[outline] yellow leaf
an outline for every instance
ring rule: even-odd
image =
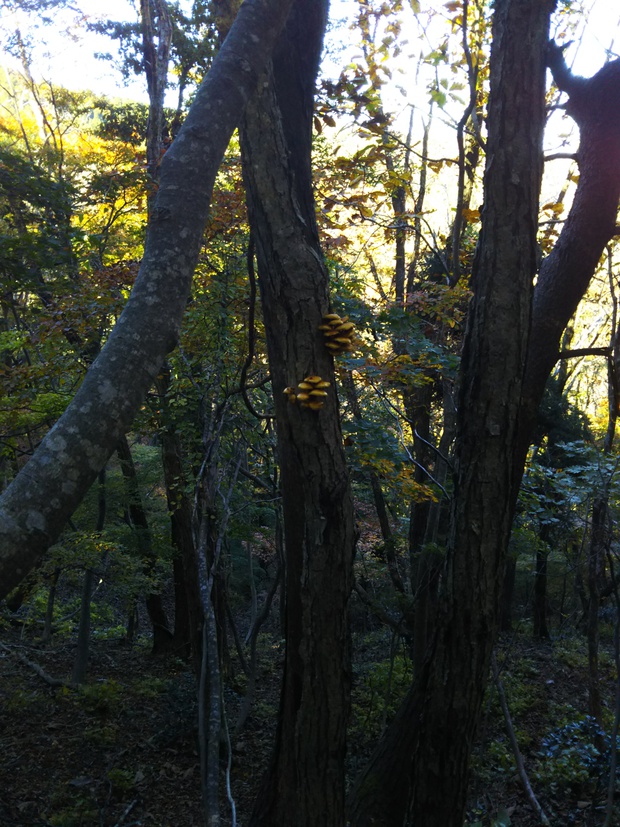
[[[462,208],[462,217],[467,221],[476,221],[480,220],[480,209],[474,209]]]

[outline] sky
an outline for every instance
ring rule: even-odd
[[[135,4],[130,0],[75,0],[83,15],[72,12],[55,13],[54,26],[39,26],[38,34],[47,41],[47,47],[36,49],[36,72],[39,76],[72,89],[90,89],[101,94],[146,100],[145,81],[138,77],[126,86],[112,63],[98,60],[94,53],[112,51],[114,46],[107,37],[86,34],[80,22],[85,17],[90,20],[100,18],[127,20],[136,20]],[[620,53],[620,3],[615,0],[575,0],[571,5],[584,7],[574,45],[567,50],[567,57],[577,74],[592,75],[605,59],[605,49],[615,45],[615,51]],[[330,53],[335,51],[334,58],[344,63],[349,62],[355,53],[354,43],[349,44],[341,29],[332,37]],[[351,16],[355,4],[354,0],[331,0],[331,19],[335,21]],[[408,53],[419,54],[420,42],[413,26],[408,30],[405,24],[402,37],[408,41],[403,50],[404,72]],[[0,18],[0,28],[10,32],[18,26],[25,28],[25,22],[5,13]],[[431,9],[445,12],[443,0],[419,0],[422,14]],[[337,67],[333,60],[328,73],[337,73]],[[345,45],[336,50],[336,43]]]

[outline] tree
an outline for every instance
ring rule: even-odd
[[[609,64],[588,80],[572,77],[556,44],[546,47],[546,31],[553,4],[505,2],[495,4],[487,158],[483,223],[473,281],[474,295],[463,354],[456,474],[443,611],[431,651],[422,672],[353,792],[352,824],[369,824],[380,815],[382,823],[400,825],[408,817],[415,823],[450,825],[462,824],[468,751],[488,671],[489,644],[497,632],[501,578],[515,500],[546,379],[557,358],[561,334],[585,291],[606,243],[614,233],[620,188],[620,135],[616,104],[620,89],[620,60]],[[541,266],[533,298],[531,332],[527,343],[531,279],[535,271],[534,249],[537,188],[531,174],[539,169],[545,56],[560,88],[571,96],[567,109],[580,124],[580,179],[573,205],[557,244]],[[525,130],[510,122],[528,89],[532,107]],[[524,186],[528,180],[530,189],[509,205],[513,184]],[[503,257],[508,246],[519,246],[518,260]],[[510,104],[499,110],[494,107],[507,95]],[[503,317],[509,332],[493,326]],[[508,31],[512,46],[504,40]]]
[[[0,505],[0,594],[5,595],[18,583],[57,537],[129,425],[156,376],[165,354],[175,346],[208,211],[214,178],[231,135],[284,22],[292,1],[247,0],[237,17],[229,35],[200,90],[182,130],[162,162],[160,184],[147,235],[141,268],[129,301],[98,359],[93,363],[71,405],[50,432],[24,470],[4,493]]]
[[[511,528],[516,442],[522,376],[525,363],[532,284],[536,268],[536,237],[539,191],[542,172],[542,137],[544,124],[545,56],[552,3],[503,1],[495,3],[488,123],[487,162],[482,226],[473,273],[473,299],[470,307],[461,366],[456,461],[449,544],[437,629],[421,673],[354,788],[351,799],[350,818],[355,827],[380,823],[387,825],[418,824],[428,827],[460,827],[463,821],[470,751],[488,676],[491,653],[499,621],[499,606],[505,554]]]
[[[319,241],[312,188],[311,156],[314,88],[327,16],[327,1],[298,0],[276,45],[273,61],[258,93],[246,109],[240,132],[251,229],[256,242],[259,280],[275,406],[285,537],[286,658],[275,751],[252,817],[252,824],[290,825],[292,811],[298,827],[311,827],[318,823],[340,827],[344,822],[344,765],[349,704],[349,642],[347,609],[350,593],[355,537],[352,503],[338,411],[333,358],[319,329],[329,308],[329,278]],[[284,389],[296,386],[309,376],[319,376],[327,383],[324,405],[316,410],[290,402]]]
[[[518,486],[544,381],[557,356],[559,338],[615,225],[619,191],[618,64],[611,64],[589,81],[572,78],[555,46],[548,57],[559,85],[568,91],[582,130],[581,177],[573,209],[558,243],[541,267],[535,295],[530,341],[530,303],[537,260],[536,239],[548,26],[554,0],[496,0],[483,223],[474,270],[474,293],[463,355],[451,526],[441,605],[431,646],[416,681],[351,794],[351,824],[462,825],[469,758],[499,619],[499,602],[505,555]],[[287,660],[275,757],[255,810],[255,822],[288,823],[299,804],[299,823],[342,824],[343,728],[348,692],[345,609],[350,579],[352,525],[335,400],[328,389],[325,405],[313,411],[291,405],[283,391],[311,371],[325,378],[333,368],[318,329],[328,305],[325,273],[316,239],[309,176],[311,86],[323,14],[312,18],[310,0],[298,0],[287,32],[244,122],[244,154],[276,404],[287,519]],[[287,4],[246,1],[181,133],[164,158],[141,273],[127,308],[73,403],[1,502],[0,574],[7,589],[22,576],[58,532],[129,423],[168,350],[174,346],[200,244],[213,177],[223,149],[286,18]],[[204,170],[206,182],[196,187],[196,168]],[[330,702],[335,704],[334,726],[330,732]],[[252,71],[245,74],[245,57],[252,58]]]

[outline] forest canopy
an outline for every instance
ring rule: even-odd
[[[620,661],[617,414],[620,408],[618,207],[620,196],[620,66],[605,1],[463,0],[452,2],[345,0],[141,0],[118,20],[80,3],[10,1],[0,5],[6,63],[0,70],[0,682],[9,737],[0,789],[0,822],[10,824],[238,824],[271,827],[441,827],[619,823]],[[142,86],[134,100],[79,77],[56,83],[49,55],[64,36],[98,52],[103,72]],[[46,746],[42,720],[59,720],[63,757],[44,779],[25,769]]]

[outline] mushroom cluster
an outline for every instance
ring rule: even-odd
[[[331,313],[323,316],[323,322],[318,328],[323,332],[326,346],[334,356],[353,350],[355,345],[355,327],[353,323],[349,321],[347,316],[341,318],[337,313]]]
[[[316,411],[320,410],[323,406],[324,400],[328,395],[326,389],[330,386],[329,382],[323,380],[321,376],[310,375],[304,378],[304,380],[298,383],[297,388],[291,387],[285,388],[284,392],[287,396],[290,403],[294,403],[299,402],[301,406]]]

